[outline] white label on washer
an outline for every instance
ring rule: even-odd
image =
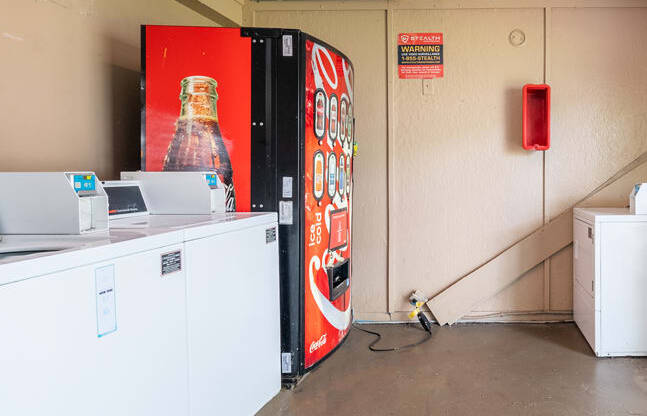
[[[292,35],[283,35],[282,38],[282,54],[285,58],[285,56],[289,57],[293,56],[293,39]]]
[[[117,330],[116,314],[115,291],[114,265],[110,265],[96,269],[95,270],[96,305],[97,331],[97,336],[101,337]]]
[[[286,225],[293,225],[293,208],[292,210],[293,205],[292,201],[279,201],[279,224]]]
[[[293,193],[292,192],[293,187],[292,189],[293,182],[292,177],[283,177],[282,180],[282,197],[285,198],[292,198]]]

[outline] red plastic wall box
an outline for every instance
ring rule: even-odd
[[[547,150],[550,146],[550,86],[545,84],[533,85],[535,84],[526,84],[523,88],[522,127],[522,140],[523,148],[527,150]]]

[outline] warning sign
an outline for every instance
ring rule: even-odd
[[[398,68],[399,78],[403,79],[422,78],[438,78],[443,77],[444,73],[443,62],[443,33],[400,33],[398,37]]]

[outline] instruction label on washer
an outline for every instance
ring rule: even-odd
[[[293,225],[293,201],[279,201],[279,224],[286,225]]]
[[[180,271],[182,266],[181,257],[181,250],[177,250],[169,253],[161,254],[161,275],[164,276],[176,272]]]
[[[276,241],[276,227],[271,227],[273,228],[266,229],[266,244]]]
[[[115,288],[114,269],[114,265],[107,266],[95,269],[96,308],[97,328],[97,336],[101,337],[116,331],[117,327],[116,316]]]

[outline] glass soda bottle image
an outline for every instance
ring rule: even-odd
[[[319,201],[322,199],[324,192],[324,155],[322,151],[317,151],[314,155],[314,166],[313,189],[313,195],[315,200]]]
[[[217,107],[218,94],[216,90],[217,82],[212,78],[204,76],[190,76],[182,79],[180,96],[181,104],[180,115],[176,122],[176,129],[175,134],[169,146],[164,160],[163,171],[215,171],[225,189],[226,211],[236,211],[236,206],[232,167],[229,155],[224,143],[218,122]]]
[[[337,135],[337,113],[338,109],[337,106],[338,104],[336,96],[333,95],[330,100],[330,121],[329,132],[332,140],[335,140]]]
[[[326,107],[326,99],[325,94],[322,89],[315,92],[315,97],[314,126],[315,136],[320,140],[322,140],[325,133],[325,121],[326,117],[325,113]]]

